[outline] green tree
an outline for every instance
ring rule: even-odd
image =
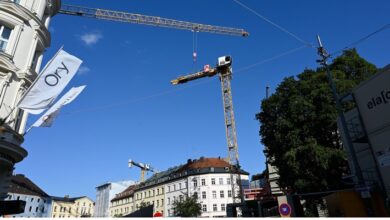
[[[261,141],[266,147],[265,153],[271,160],[271,164],[277,167],[280,176],[278,185],[290,192],[313,192],[344,187],[340,178],[348,171],[346,157],[341,144],[336,121],[338,115],[335,107],[335,103],[328,82],[326,72],[322,67],[315,70],[305,70],[297,76],[285,78],[276,89],[274,94],[262,102],[261,111],[256,117],[261,122],[260,131]],[[359,56],[355,49],[344,51],[342,55],[334,59],[330,67],[334,77],[337,89],[339,94],[344,94],[377,71],[376,67]],[[353,105],[343,106],[349,110]]]
[[[192,196],[193,197],[184,197],[186,198],[182,201],[180,201],[176,200],[173,204],[173,208],[175,216],[184,217],[196,217],[200,216],[201,212],[201,205],[197,200],[197,198]]]

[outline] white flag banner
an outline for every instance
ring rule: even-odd
[[[62,91],[74,76],[83,61],[61,49],[60,49],[54,57],[48,63],[29,89],[18,103],[18,107],[24,110],[29,113],[34,114],[39,114],[49,107]]]
[[[59,113],[61,108],[66,105],[73,101],[84,89],[87,86],[83,85],[85,86],[75,87],[71,88],[64,96],[51,107],[50,107],[48,111],[44,112],[46,113],[40,117],[31,127],[50,127]]]

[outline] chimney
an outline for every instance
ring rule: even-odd
[[[191,161],[193,160],[189,159],[187,160],[187,164],[189,164],[193,162]]]

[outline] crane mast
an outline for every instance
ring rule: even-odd
[[[243,29],[241,29],[210,25],[177,20],[159,17],[125,12],[102,9],[85,7],[72,5],[62,5],[59,13],[63,14],[93,18],[105,20],[109,20],[116,21],[139,24],[149,25],[170,28],[189,30],[193,31],[202,32],[207,32],[212,33],[246,37],[250,34]]]
[[[232,72],[231,63],[232,61],[230,56],[219,57],[217,67],[211,68],[207,64],[203,70],[195,73],[184,76],[179,77],[171,81],[172,84],[175,85],[184,83],[201,78],[214,76],[218,74],[220,78],[221,84],[224,113],[224,114],[228,154],[227,160],[230,165],[230,171],[233,199],[233,203],[237,204],[244,202],[241,180],[238,149],[234,114],[231,87]]]

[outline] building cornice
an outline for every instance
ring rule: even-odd
[[[15,73],[20,70],[15,66],[15,65],[12,60],[12,56],[11,56],[8,54],[0,51],[0,72],[4,72],[5,73],[10,72]]]
[[[18,4],[12,3],[14,2],[4,1],[0,1],[0,11],[3,11],[16,17],[20,19],[25,23],[37,23],[36,28],[34,28],[37,32],[39,36],[40,39],[45,47],[49,47],[50,45],[51,37],[50,33],[41,20],[33,13],[24,7]]]

